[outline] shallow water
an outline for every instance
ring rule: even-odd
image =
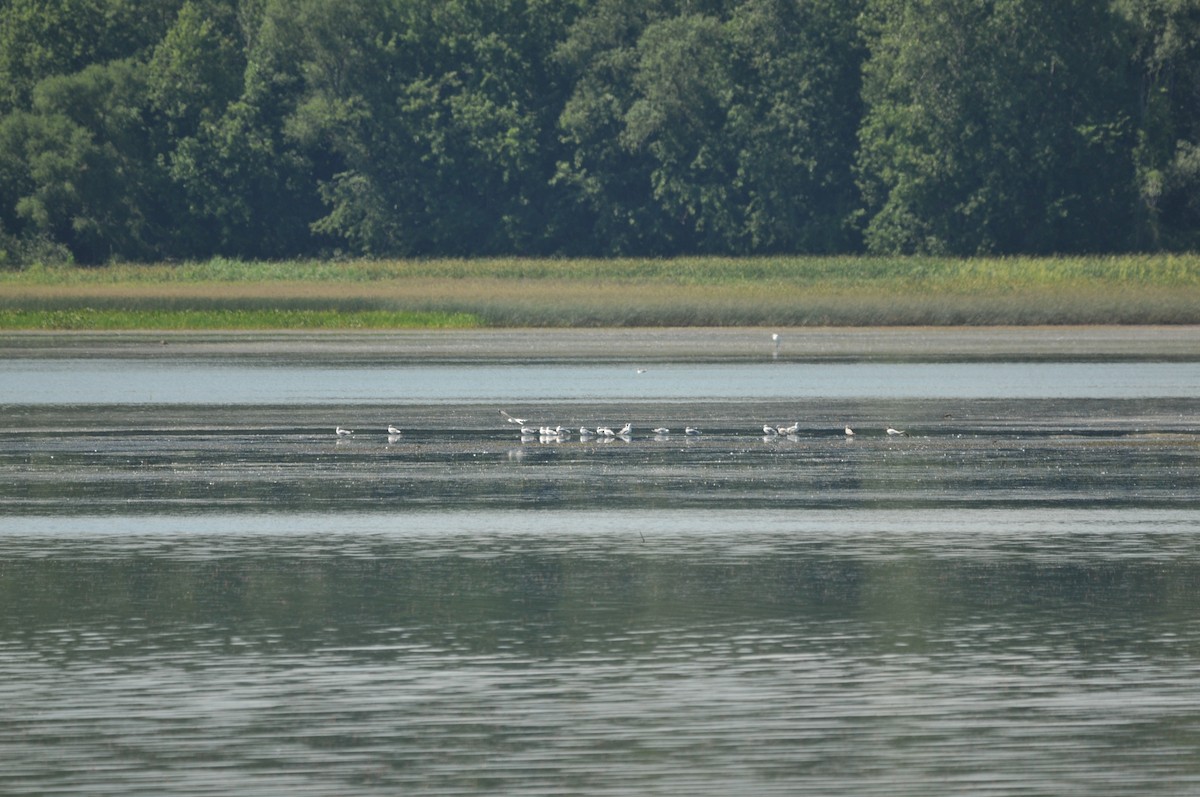
[[[1200,379],[1200,362],[811,363],[793,362],[722,363],[661,363],[643,366],[607,363],[388,365],[343,365],[321,361],[306,364],[256,365],[251,378],[245,366],[229,362],[175,362],[97,357],[88,359],[0,360],[0,403],[43,404],[227,404],[486,403],[524,401],[564,403],[591,401],[626,401],[799,400],[818,398],[841,400],[865,397],[881,399],[1191,398]]]
[[[681,507],[791,509],[837,506],[1099,506],[1196,507],[1200,502],[1192,477],[1200,463],[1200,438],[1185,401],[856,402],[831,408],[826,402],[586,405],[561,418],[579,424],[634,422],[632,437],[601,440],[523,438],[490,407],[447,405],[387,407],[39,406],[9,408],[10,429],[0,430],[0,507],[5,513],[69,515],[202,512],[219,510],[385,512],[434,507],[457,510],[510,507],[555,509]],[[762,422],[803,418],[795,436],[763,436]],[[892,439],[882,432],[891,417],[904,417],[907,436]],[[353,436],[340,440],[332,431],[338,423],[357,428]],[[644,431],[661,422],[677,430],[665,437]],[[858,434],[847,440],[840,428],[850,415]],[[687,424],[698,424],[704,433],[696,438],[678,433]],[[389,439],[387,424],[404,423],[403,435]],[[756,421],[737,417],[752,410]]]
[[[183,358],[171,366],[121,358],[79,361],[0,358],[0,706],[0,793],[121,794],[962,794],[1193,794],[1200,785],[1200,406],[1195,362],[911,363],[661,362],[639,374],[626,364],[553,361],[524,367],[478,362],[395,369],[318,358],[307,367],[236,356]],[[629,440],[523,439],[496,412],[501,407],[564,426],[634,423]],[[801,423],[794,437],[763,437],[761,424]],[[345,440],[331,433],[338,423],[357,430]],[[677,433],[689,423],[705,430],[698,438]]]

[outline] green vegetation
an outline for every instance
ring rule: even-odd
[[[1068,257],[981,257],[969,258],[921,256],[869,257],[709,257],[578,259],[540,258],[491,258],[469,259],[243,261],[224,258],[175,264],[122,264],[95,268],[64,266],[0,272],[0,288],[9,291],[42,286],[113,286],[231,285],[249,283],[305,283],[318,292],[320,285],[385,283],[397,280],[433,280],[453,282],[467,280],[647,283],[714,286],[771,282],[856,289],[872,285],[888,288],[904,286],[914,289],[938,287],[955,292],[1018,287],[1068,287],[1086,282],[1115,286],[1190,287],[1200,286],[1200,254],[1145,254]]]
[[[1200,235],[1200,0],[375,0],[8,0],[0,6],[0,270],[47,264],[367,257],[638,257],[808,255],[1044,255],[1196,250]]]
[[[1061,258],[804,257],[627,259],[537,259],[245,262],[224,259],[175,265],[43,268],[0,274],[0,329],[358,328],[512,326],[814,325],[1200,323],[1200,255],[1163,255]]]
[[[423,312],[314,310],[270,308],[255,310],[241,310],[233,308],[177,309],[110,308],[83,306],[66,309],[0,309],[0,330],[133,330],[137,329],[182,330],[244,329],[251,330],[284,329],[390,329],[413,328],[460,328],[478,326],[477,320],[466,314]]]

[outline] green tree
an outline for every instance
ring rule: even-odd
[[[548,226],[544,217],[555,208],[548,189],[556,142],[548,134],[561,90],[545,56],[571,12],[571,4],[536,0],[476,1],[417,0],[393,4],[366,2],[352,11],[315,2],[304,7],[306,96],[287,126],[292,138],[308,147],[324,143],[343,165],[322,187],[329,214],[314,226],[317,231],[343,237],[357,250],[378,254],[480,254],[538,249]]]
[[[1140,245],[1173,248],[1195,248],[1200,246],[1200,0],[1118,0],[1116,6],[1131,26],[1131,57],[1139,79],[1138,140],[1135,150],[1138,195],[1144,216]]]
[[[173,141],[195,134],[201,124],[219,118],[231,102],[238,98],[241,91],[245,70],[245,53],[238,40],[238,29],[233,7],[225,2],[200,3],[190,0],[182,6],[174,23],[154,48],[147,64],[149,100],[164,122],[164,134]]]
[[[311,252],[318,243],[308,226],[322,214],[317,187],[322,151],[298,146],[286,135],[287,120],[302,100],[305,82],[301,70],[303,41],[292,1],[286,0],[184,5],[174,26],[155,50],[150,64],[152,96],[170,134],[163,155],[173,184],[178,187],[184,206],[176,248],[177,255],[198,256],[217,254],[245,257],[284,257]]]
[[[45,78],[76,73],[88,66],[136,56],[159,40],[180,4],[179,0],[7,0],[0,7],[0,115],[19,109],[28,109],[32,99],[34,87]]]
[[[1103,6],[1086,0],[1068,0],[1050,5],[1029,0],[873,0],[869,3],[868,30],[871,53],[865,72],[864,95],[867,107],[861,131],[860,180],[867,212],[866,239],[871,250],[973,253],[1092,251],[1126,247],[1132,226],[1131,95],[1117,18]]]
[[[738,5],[727,27],[735,56],[735,94],[725,131],[738,153],[733,179],[742,227],[730,248],[734,251],[836,252],[857,249],[861,244],[849,220],[860,202],[853,171],[857,141],[856,134],[862,114],[861,75],[864,56],[858,25],[863,4],[857,0],[752,0]]]
[[[831,251],[855,245],[845,222],[857,199],[852,170],[862,54],[857,35],[858,2],[762,0],[722,4],[674,3],[646,4],[604,0],[576,25],[558,53],[579,75],[560,122],[574,154],[560,166],[559,180],[571,187],[592,216],[597,243],[612,252],[708,252]]]
[[[112,257],[151,258],[162,256],[171,224],[166,178],[156,160],[143,69],[128,59],[88,67],[75,74],[44,79],[35,87],[31,112],[9,115],[0,135],[6,150],[19,153],[19,161],[6,168],[20,188],[14,204],[16,215],[35,230],[67,245],[79,261],[86,263],[102,262]]]
[[[696,14],[668,17],[650,24],[638,39],[632,85],[634,99],[625,112],[619,143],[631,152],[647,151],[653,164],[649,177],[652,198],[664,215],[672,220],[679,230],[667,228],[661,231],[679,243],[681,248],[720,251],[734,242],[741,227],[733,191],[736,175],[736,156],[724,131],[735,89],[730,71],[732,52],[721,20]]]
[[[12,235],[23,236],[42,234],[58,239],[70,233],[70,219],[56,210],[66,202],[72,201],[76,192],[70,180],[91,144],[85,131],[62,115],[47,116],[19,110],[0,119],[0,222]],[[48,187],[48,178],[56,173],[63,174],[63,179],[54,181],[58,188],[58,195]]]
[[[586,244],[605,254],[645,253],[662,255],[687,247],[676,239],[687,231],[654,197],[652,186],[656,158],[644,141],[626,134],[626,116],[638,98],[636,77],[643,54],[638,50],[642,35],[652,24],[666,20],[676,13],[675,4],[666,0],[598,0],[573,24],[554,55],[570,76],[571,94],[563,106],[559,124],[567,150],[557,168],[555,183],[568,189],[580,211],[576,224]]]

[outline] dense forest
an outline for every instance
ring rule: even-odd
[[[0,266],[59,256],[79,263],[314,256],[633,255],[811,253],[1037,254],[1196,249],[1200,244],[1200,0],[5,0],[0,21]]]

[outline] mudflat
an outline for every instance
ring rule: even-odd
[[[382,360],[469,362],[510,361],[555,362],[636,360],[646,362],[738,361],[771,358],[798,361],[874,360],[991,361],[1016,360],[1191,360],[1200,358],[1200,325],[1093,326],[869,327],[741,327],[452,329],[379,331],[234,331],[200,332],[129,331],[113,332],[11,332],[0,335],[0,357],[121,357],[254,356],[345,359],[348,363]]]

